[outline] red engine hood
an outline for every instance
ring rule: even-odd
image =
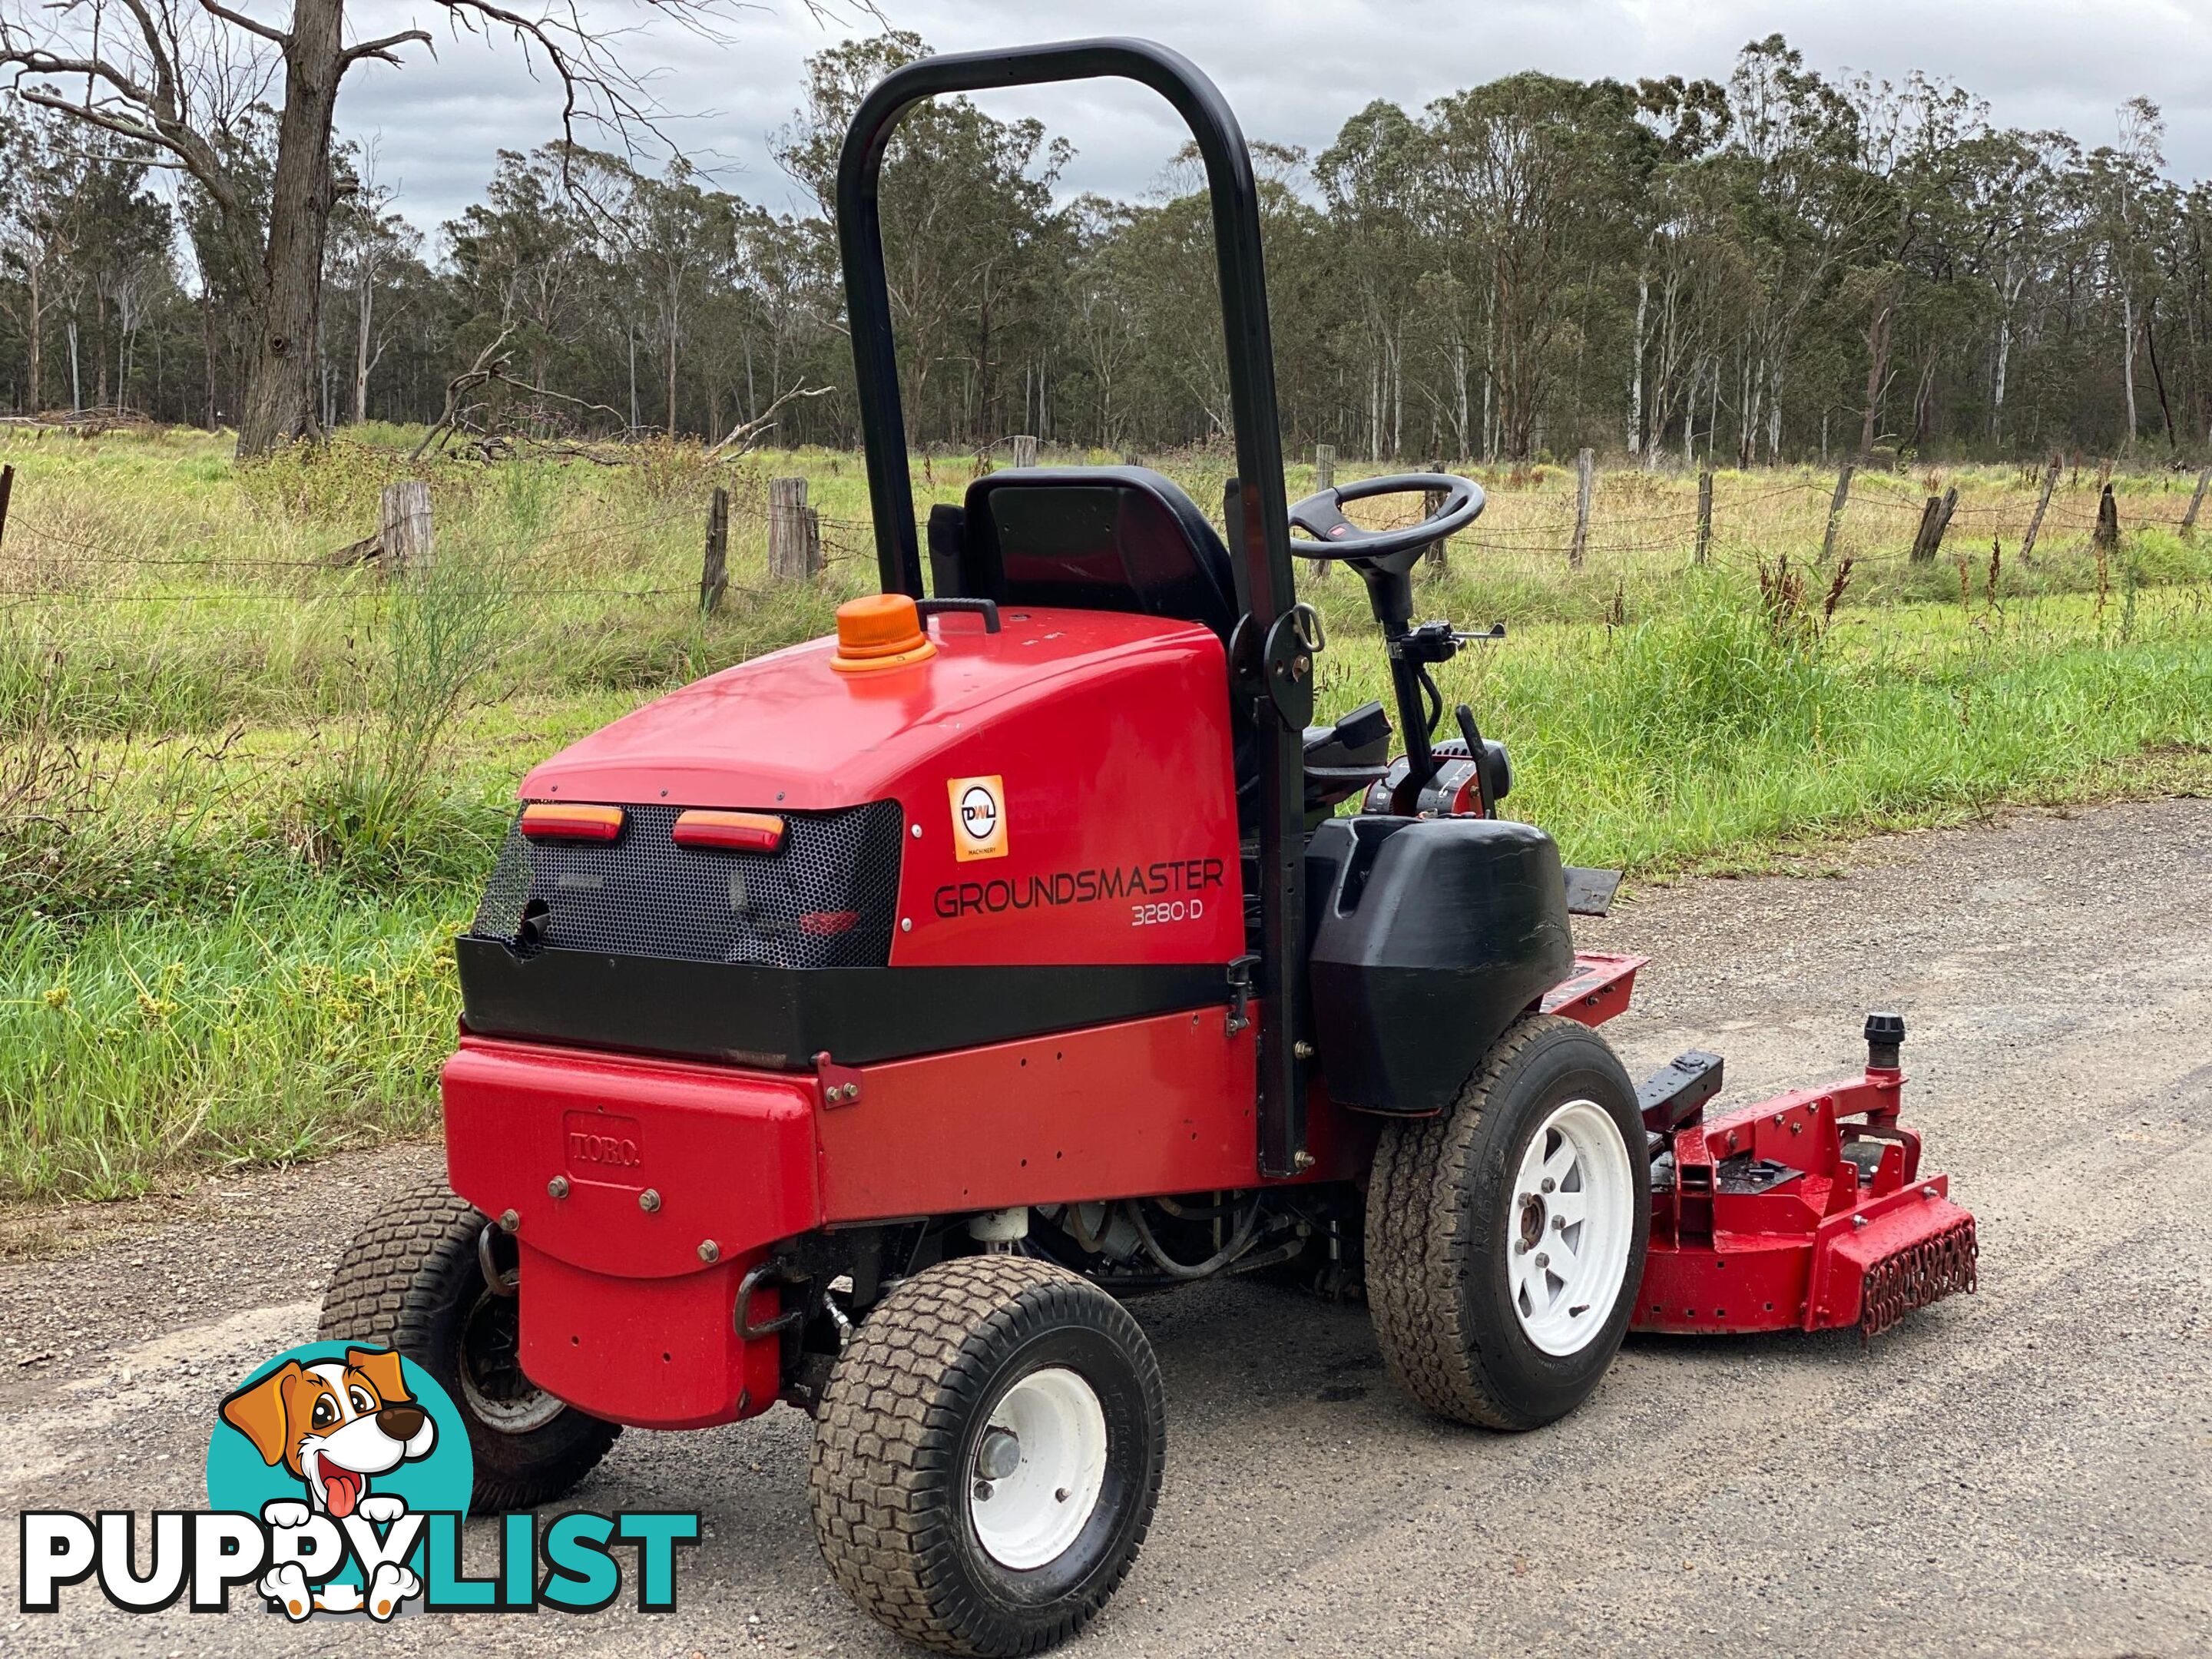
[[[940,652],[925,664],[872,674],[844,675],[830,667],[834,641],[822,638],[734,666],[658,700],[581,740],[530,771],[519,789],[522,798],[714,806],[831,809],[889,797],[896,784],[988,723],[1080,693],[1084,702],[1067,711],[1085,744],[1109,750],[1118,735],[1115,682],[1200,658],[1218,675],[1223,647],[1209,630],[1189,623],[1120,613],[1006,609],[1000,634],[986,634],[980,617],[963,614],[930,619]]]

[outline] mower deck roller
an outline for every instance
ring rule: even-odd
[[[1633,1324],[1639,1329],[1690,1334],[1856,1327],[1871,1338],[1915,1309],[1976,1285],[1977,1243],[1972,1217],[1948,1200],[1948,1176],[1921,1172],[1921,1136],[1899,1124],[1901,1018],[1878,1013],[1867,1021],[1871,1061],[1863,1076],[1781,1096],[1706,1121],[1701,1100],[1683,1111],[1675,1080],[1688,1078],[1708,1092],[1719,1087],[1721,1063],[1712,1055],[1685,1055],[1648,1085],[1644,1116],[1653,1157],[1653,1235]]]
[[[1234,115],[1197,69],[1158,46],[1112,40],[928,58],[894,72],[861,103],[842,155],[838,216],[883,592],[841,608],[836,634],[726,670],[629,715],[534,769],[473,925],[457,943],[463,1034],[442,1078],[449,1180],[382,1215],[340,1261],[324,1305],[325,1335],[392,1343],[441,1378],[468,1420],[483,1508],[550,1503],[582,1480],[623,1426],[675,1430],[735,1421],[788,1402],[816,1420],[809,1499],[835,1579],[902,1636],[964,1655],[1034,1653],[1082,1627],[1131,1571],[1158,1501],[1167,1435],[1159,1370],[1128,1300],[1219,1274],[1248,1273],[1370,1306],[1382,1358],[1411,1395],[1448,1418],[1508,1430],[1555,1421],[1597,1387],[1626,1331],[1877,1330],[1975,1279],[1974,1228],[1899,1120],[1901,1019],[1873,1017],[1863,1075],[1712,1117],[1721,1062],[1686,1054],[1638,1090],[1598,1030],[1627,1006],[1642,958],[1575,951],[1568,917],[1608,903],[1619,872],[1566,870],[1545,830],[1502,817],[1511,762],[1462,704],[1445,735],[1436,667],[1502,631],[1413,620],[1412,566],[1483,510],[1477,484],[1439,473],[1364,480],[1285,503],[1255,179]],[[900,115],[920,97],[1104,75],[1159,91],[1191,125],[1209,179],[1238,454],[1223,532],[1168,478],[1136,468],[1027,468],[988,476],[928,515],[926,595],[877,216],[878,170]],[[1296,596],[1295,559],[1341,561],[1364,581],[1392,696],[1314,724],[1322,617]],[[1343,506],[1404,490],[1435,503],[1416,526],[1370,532]]]

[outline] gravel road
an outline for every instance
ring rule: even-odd
[[[1406,1404],[1383,1374],[1364,1316],[1253,1285],[1211,1285],[1138,1305],[1167,1376],[1171,1428],[1167,1485],[1146,1551],[1119,1599],[1074,1651],[1085,1655],[1834,1653],[2212,1654],[2212,801],[2162,801],[1872,842],[1836,854],[1824,874],[1648,888],[1585,933],[1588,945],[1652,954],[1633,1012],[1607,1028],[1638,1075],[1698,1044],[1726,1053],[1732,1099],[1856,1069],[1863,1010],[1898,1005],[1910,1018],[1908,1114],[1981,1222],[1982,1291],[1920,1313],[1864,1352],[1856,1335],[1632,1340],[1592,1401],[1552,1430],[1508,1438],[1438,1425]],[[40,1251],[0,1266],[0,1508],[134,1509],[198,1506],[214,1397],[268,1353],[311,1335],[325,1271],[349,1231],[386,1195],[440,1164],[435,1148],[406,1147],[210,1182],[179,1199],[8,1219],[0,1242]],[[577,1499],[595,1510],[699,1505],[708,1537],[684,1557],[677,1613],[407,1619],[389,1628],[295,1631],[259,1613],[128,1618],[83,1586],[54,1618],[15,1615],[15,1547],[1,1549],[0,1650],[170,1655],[290,1653],[889,1654],[897,1650],[833,1589],[811,1541],[803,1499],[806,1422],[785,1410],[709,1433],[627,1436]]]

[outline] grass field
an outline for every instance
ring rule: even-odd
[[[131,1192],[198,1164],[287,1158],[434,1126],[434,1071],[450,1043],[456,1004],[447,939],[465,921],[521,770],[543,753],[688,678],[828,629],[837,600],[873,586],[872,548],[856,458],[811,452],[709,466],[695,449],[653,447],[629,464],[443,464],[432,475],[439,546],[427,573],[395,582],[328,556],[373,530],[381,484],[404,474],[408,434],[368,428],[357,441],[236,472],[224,441],[200,434],[0,441],[19,478],[0,556],[0,1195],[103,1197]],[[2212,781],[2212,544],[2177,532],[2190,482],[2160,474],[2114,480],[2124,536],[2109,555],[2089,546],[2099,479],[2087,471],[2061,480],[2031,562],[2017,556],[2036,481],[2008,468],[1859,480],[1829,562],[1820,557],[1832,475],[1810,471],[1719,474],[1708,562],[1694,565],[1695,483],[1671,474],[1604,473],[1583,568],[1566,568],[1573,475],[1551,467],[1485,476],[1492,507],[1419,580],[1421,613],[1510,624],[1508,641],[1466,653],[1439,676],[1515,752],[1513,812],[1551,829],[1571,859],[1649,872],[1753,866],[1789,843],[1957,817],[2003,801],[2069,802]],[[1382,671],[1357,581],[1341,574],[1306,584],[1332,628],[1321,702],[1333,710],[1382,692]],[[806,475],[831,562],[818,586],[771,585],[764,566],[765,479]],[[696,597],[707,492],[719,482],[733,494],[730,598],[706,619]],[[1961,501],[1942,556],[1918,566],[1904,559],[1927,489],[1951,483]],[[1219,501],[1224,454],[1155,458],[1204,504]],[[957,501],[975,460],[915,458],[920,496]]]

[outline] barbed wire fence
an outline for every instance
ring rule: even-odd
[[[1770,479],[1747,473],[1707,474],[1694,501],[1653,508],[1654,494],[1682,489],[1682,478],[1634,468],[1606,476],[1620,504],[1607,511],[1608,488],[1590,497],[1545,491],[1541,468],[1528,485],[1494,490],[1492,505],[1509,508],[1432,549],[1430,566],[1456,569],[1462,555],[1489,556],[1474,573],[1591,582],[1678,574],[1709,563],[1743,570],[1786,552],[1808,568],[1827,568],[1838,550],[1858,568],[1935,562],[1947,539],[1957,548],[1971,535],[1979,558],[1994,540],[2002,557],[2037,526],[2039,562],[2061,568],[2079,560],[2085,577],[2115,516],[2107,470],[2087,489],[2079,475],[2065,491],[1991,501],[1952,498],[1933,542],[1915,534],[1905,520],[1927,524],[1938,497],[1901,499],[1888,481],[1847,493],[1831,530],[1832,487],[1808,477]],[[726,592],[760,600],[798,582],[854,585],[830,574],[875,562],[873,525],[806,506],[806,481],[737,471],[719,485],[725,537],[735,526],[746,546],[746,581],[730,580],[726,556],[716,582],[712,509],[688,494],[639,512],[556,527],[514,545],[471,545],[469,560],[522,600],[599,599],[612,603],[685,602],[711,611]],[[295,556],[222,548],[182,552],[152,527],[138,537],[88,534],[55,520],[31,492],[18,490],[11,518],[0,519],[0,616],[76,605],[206,607],[246,615],[260,607],[380,603],[391,591],[374,537]],[[2132,489],[2119,531],[2192,537],[2209,468],[2185,503],[2154,511]],[[666,539],[681,526],[700,526],[704,559],[698,580],[678,579]],[[805,520],[803,554],[787,556],[778,545],[778,489],[794,495]],[[579,571],[621,573],[617,580],[581,580]],[[1328,567],[1315,564],[1301,574],[1325,581]]]

